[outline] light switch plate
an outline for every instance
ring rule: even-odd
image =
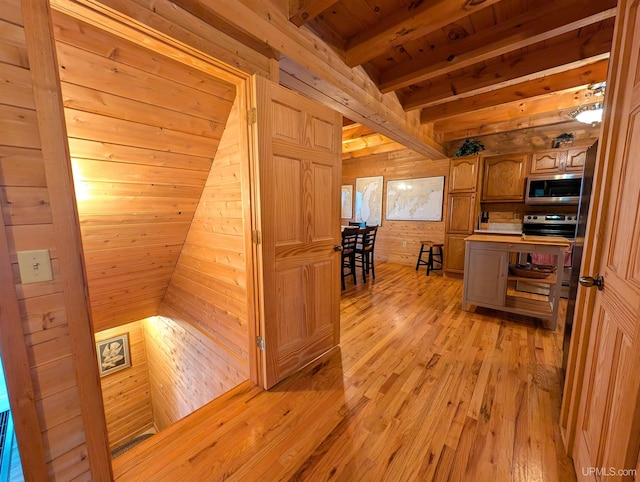
[[[29,251],[19,251],[17,254],[21,283],[26,284],[49,281],[53,279],[49,250],[33,250]]]

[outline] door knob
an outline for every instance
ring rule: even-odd
[[[579,278],[579,283],[583,286],[587,287],[591,287],[596,286],[599,290],[603,290],[604,286],[604,279],[602,275],[597,274],[595,278],[590,276],[584,276]]]
[[[334,251],[339,252],[343,250],[343,247],[340,245],[334,245]]]

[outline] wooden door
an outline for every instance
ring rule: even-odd
[[[473,192],[476,190],[478,173],[479,156],[470,156],[468,157],[455,158],[451,160],[449,188],[449,193],[468,192]]]
[[[636,468],[640,438],[640,372],[638,368],[640,364],[640,217],[638,209],[640,201],[640,163],[638,159],[640,147],[640,17],[637,1],[622,0],[619,5],[618,27],[621,41],[615,77],[617,81],[608,94],[617,102],[610,117],[612,123],[620,123],[615,129],[602,129],[612,135],[606,137],[605,155],[601,157],[606,164],[603,202],[598,210],[599,219],[605,224],[599,270],[604,277],[604,290],[596,292],[593,310],[586,310],[586,316],[578,324],[590,324],[590,334],[587,340],[586,361],[582,383],[573,454],[578,479],[586,481],[632,480],[632,473],[623,471]]]
[[[262,261],[262,279],[260,293],[263,309],[260,331],[264,340],[262,375],[262,385],[268,388],[324,353],[339,343],[340,253],[333,248],[340,245],[341,116],[334,111],[263,78],[255,78],[255,97],[257,109],[259,191],[260,219],[256,222],[261,235],[259,255]]]
[[[528,157],[525,153],[518,155],[510,155],[490,157],[484,159],[482,201],[489,202],[520,201],[524,201],[524,189],[527,170],[527,161]]]

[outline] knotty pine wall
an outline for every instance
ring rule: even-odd
[[[383,194],[383,209],[382,224],[377,233],[375,252],[375,261],[388,262],[415,266],[420,249],[420,240],[430,240],[436,242],[444,242],[445,224],[447,204],[447,197],[446,193],[448,184],[449,159],[435,160],[430,160],[411,150],[406,149],[397,151],[349,159],[343,159],[342,184],[354,186],[354,198],[353,203],[355,212],[355,180],[359,177],[383,176],[384,189]],[[396,180],[440,176],[445,176],[445,197],[443,203],[443,216],[441,222],[413,221],[389,221],[385,219],[386,211],[386,193],[387,181]],[[341,223],[346,224],[349,220],[343,219]],[[403,248],[403,241],[407,243]]]
[[[166,290],[203,189],[235,95],[235,86],[210,75],[109,34],[102,30],[57,12],[54,18],[56,44],[78,205],[94,329],[98,331],[155,315]]]
[[[223,363],[212,367],[226,390],[249,378],[247,273],[243,205],[243,190],[248,190],[250,186],[243,186],[242,163],[239,106],[235,103],[231,112],[198,207],[164,298],[164,303],[170,310],[160,307],[160,314],[172,317],[171,309],[182,318],[208,334],[215,342],[222,353],[219,358]]]
[[[231,380],[247,380],[246,376],[241,373],[244,368],[240,360],[221,348],[217,342],[174,313],[171,318],[160,316],[145,319],[143,323],[149,373],[149,379],[153,409],[153,420],[157,430],[162,430],[216,398],[240,382],[230,384]]]
[[[27,349],[38,415],[49,473],[52,480],[91,479],[78,386],[74,356],[70,341],[66,307],[49,200],[50,189],[47,184],[24,28],[20,3],[16,0],[1,0],[0,5],[0,73],[3,82],[0,91],[0,200],[9,249]],[[49,249],[53,267],[54,281],[21,285],[17,262],[17,250]]]
[[[149,429],[153,428],[153,416],[149,381],[147,357],[145,346],[145,340],[142,321],[136,321],[119,327],[95,333],[95,341],[99,342],[128,332],[129,339],[131,367],[126,368],[101,378],[101,384],[110,450],[134,438]]]

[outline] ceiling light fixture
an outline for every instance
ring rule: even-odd
[[[597,103],[586,105],[582,104],[573,111],[569,113],[569,116],[583,123],[594,125],[602,121],[603,113],[603,99],[601,99],[604,95],[606,84],[606,82],[602,82],[597,84],[592,84],[588,86],[589,91],[585,97],[585,101],[592,96],[597,97]]]

